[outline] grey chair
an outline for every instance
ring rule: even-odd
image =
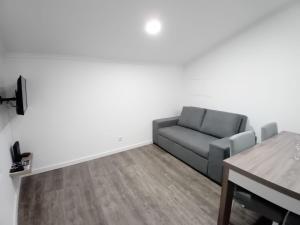
[[[287,211],[276,205],[256,195],[241,187],[237,186],[234,193],[234,199],[245,208],[255,212],[265,217],[274,222],[281,224],[285,217]],[[252,147],[256,145],[256,137],[254,131],[249,131],[241,133],[235,135],[230,138],[230,152],[231,156],[239,153]]]
[[[261,128],[261,141],[264,141],[278,134],[278,130],[277,123],[273,122],[271,123],[269,123],[265,125]]]

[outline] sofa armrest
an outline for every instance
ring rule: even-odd
[[[209,147],[208,167],[208,175],[210,178],[218,183],[222,183],[223,171],[223,160],[229,157],[230,155],[230,147],[229,138],[223,138],[212,142]]]
[[[158,140],[158,129],[165,127],[176,126],[179,119],[178,115],[177,117],[166,118],[162,119],[158,119],[153,121],[153,143],[157,144]]]

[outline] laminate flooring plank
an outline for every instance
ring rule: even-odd
[[[216,225],[217,219],[221,188],[209,179],[158,147],[154,145],[148,145],[139,148],[51,171],[23,178],[21,184],[18,220],[20,225],[197,225]],[[244,209],[235,202],[232,212],[231,225],[259,225],[256,221],[259,216]]]

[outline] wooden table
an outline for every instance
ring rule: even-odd
[[[300,162],[294,159],[296,148],[295,149],[296,143],[300,141],[300,135],[295,133],[287,132],[281,132],[280,134],[230,158],[224,160],[224,169],[222,190],[218,221],[218,225],[228,225],[230,217],[233,194],[234,184],[238,185],[263,198],[273,203],[299,215],[300,215]]]

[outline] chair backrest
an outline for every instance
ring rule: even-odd
[[[202,122],[205,114],[206,113],[206,109],[195,107],[183,107],[181,114],[179,118],[178,125],[189,128],[195,130],[200,131]]]
[[[178,125],[192,129],[213,136],[220,138],[229,137],[240,132],[244,132],[246,127],[247,121],[247,116],[239,114],[221,111],[213,110],[202,108],[197,107],[185,106],[182,110],[181,114],[179,118]]]
[[[246,131],[232,136],[229,138],[230,146],[230,155],[232,156],[241,152],[252,147],[256,144],[256,137],[254,131]]]
[[[269,123],[265,125],[261,128],[261,141],[264,141],[278,134],[278,130],[277,123],[273,122],[271,123]]]
[[[236,134],[244,131],[245,127],[245,122],[247,121],[247,117],[243,115],[232,113],[214,110],[206,109],[206,111],[200,130],[200,132],[220,138],[229,137]]]

